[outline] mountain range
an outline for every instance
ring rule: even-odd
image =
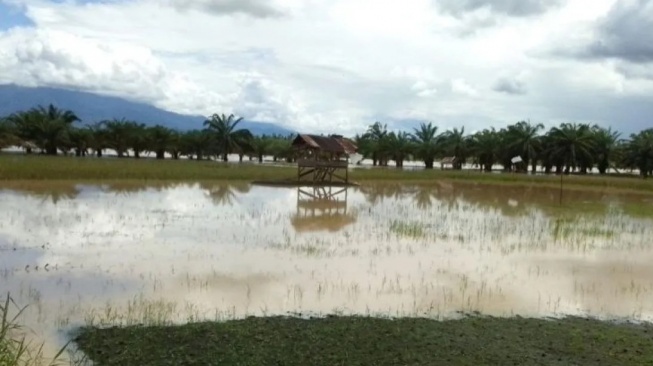
[[[85,124],[99,121],[124,118],[149,125],[160,125],[182,131],[203,128],[203,123],[206,117],[195,115],[185,115],[168,111],[143,103],[129,101],[121,98],[65,89],[46,87],[27,87],[10,84],[0,85],[0,117],[32,108],[39,105],[45,106],[52,104],[59,108],[73,111]],[[278,124],[245,120],[238,127],[248,129],[255,135],[289,135],[295,132]]]

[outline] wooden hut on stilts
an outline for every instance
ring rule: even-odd
[[[296,137],[292,143],[293,148],[297,157],[298,166],[297,179],[298,183],[305,183],[311,185],[345,185],[349,184],[348,167],[349,162],[348,159],[350,155],[356,153],[358,148],[353,141],[342,136],[338,135],[325,136],[305,134],[301,134]]]

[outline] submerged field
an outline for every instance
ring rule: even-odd
[[[653,196],[642,193],[592,189],[565,192],[561,206],[558,189],[541,186],[505,186],[442,181],[419,184],[370,182],[353,188],[276,188],[255,186],[242,182],[144,182],[115,180],[103,183],[64,181],[41,182],[10,181],[0,185],[0,281],[18,304],[29,305],[22,318],[53,353],[69,340],[79,327],[158,326],[294,314],[344,316],[329,323],[316,322],[297,349],[308,357],[313,343],[334,341],[336,336],[360,338],[368,328],[382,346],[410,328],[434,335],[410,347],[395,350],[401,359],[418,361],[442,332],[455,324],[403,319],[393,324],[367,318],[369,328],[351,315],[446,320],[457,318],[461,312],[511,318],[517,315],[531,318],[574,316],[641,321],[653,321]],[[577,358],[593,355],[622,362],[648,360],[649,354],[636,351],[650,344],[650,328],[608,327],[607,323],[573,320],[549,323],[514,319],[484,320],[465,324],[458,335],[466,341],[450,339],[453,353],[465,344],[488,344],[485,353],[511,346],[491,341],[519,339],[524,358],[537,354],[537,344],[528,343],[541,324],[559,324],[566,330],[548,333],[555,344],[540,353],[561,364],[588,364]],[[172,357],[193,357],[200,336],[226,331],[228,340],[216,340],[215,354],[225,358],[252,347],[272,356],[279,334],[297,328],[299,321],[275,319],[165,329],[180,339],[167,345]],[[145,332],[155,339],[165,333],[157,328],[92,330],[81,337],[79,345],[95,360],[104,360],[99,351],[138,357],[124,342]],[[370,364],[360,355],[373,353],[374,343],[361,344],[359,353],[337,351],[327,365],[351,356],[345,364]],[[246,336],[264,331],[254,343],[238,342],[238,336]],[[571,329],[579,329],[575,339],[560,337]],[[481,353],[463,355],[471,363]],[[153,350],[146,354],[156,358],[162,354]],[[499,322],[505,322],[505,330],[497,331]]]

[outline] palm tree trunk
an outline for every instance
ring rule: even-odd
[[[258,157],[258,162],[261,163],[263,162],[263,154],[260,154],[259,152]]]
[[[228,154],[226,153],[225,152],[222,156],[223,163],[224,162],[228,162]]]
[[[140,157],[140,152],[138,150],[134,150],[134,157],[137,159],[141,158]]]
[[[434,160],[432,159],[424,159],[425,169],[433,169],[434,167]]]
[[[161,160],[165,158],[165,150],[163,149],[158,149],[156,152],[156,159],[157,159]]]

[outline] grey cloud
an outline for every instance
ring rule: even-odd
[[[634,64],[625,62],[621,62],[615,66],[615,70],[628,79],[642,79],[653,80],[653,65],[639,64]]]
[[[580,52],[580,56],[592,58],[613,58],[635,63],[646,63],[653,62],[653,39],[650,34],[653,27],[653,0],[619,0],[608,13],[605,18],[598,22],[595,29],[596,35],[595,41],[587,46]]]
[[[494,91],[508,94],[517,95],[521,95],[526,94],[527,91],[524,83],[516,79],[512,78],[505,78],[505,77],[497,80],[492,88]]]
[[[479,10],[486,9],[492,13],[518,17],[522,17],[540,14],[547,12],[551,8],[559,6],[563,0],[436,0],[437,5],[442,12],[453,15],[457,17],[461,17],[468,13],[474,12]]]
[[[216,15],[237,14],[242,14],[257,18],[270,18],[279,17],[285,15],[279,9],[275,8],[269,0],[170,0],[171,5],[181,11],[189,10],[191,9],[205,11]]]

